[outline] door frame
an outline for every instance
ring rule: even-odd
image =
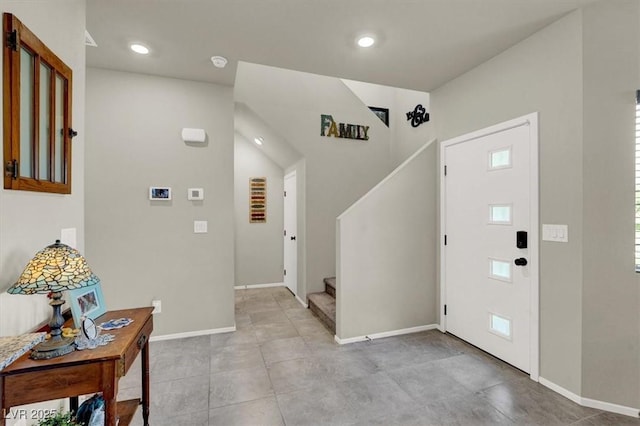
[[[447,332],[446,316],[444,312],[446,303],[446,250],[444,250],[444,240],[446,232],[446,221],[447,217],[446,204],[446,192],[444,172],[446,148],[453,145],[470,142],[476,139],[505,131],[522,126],[529,126],[530,184],[530,231],[528,240],[530,265],[529,269],[530,274],[530,376],[532,380],[539,381],[540,346],[539,341],[539,231],[539,166],[538,149],[539,145],[538,130],[538,113],[534,112],[517,118],[441,142],[440,147],[440,275],[440,331]]]
[[[296,234],[298,234],[298,221],[297,212],[298,208],[297,203],[297,175],[296,170],[294,170],[284,176],[283,181],[283,187],[287,188],[286,187],[287,179],[294,178],[296,190],[295,195],[296,200],[293,200],[294,211],[294,215],[296,223]],[[296,242],[296,257],[295,261],[296,267],[296,273],[293,278],[295,282],[295,291],[293,291],[294,295],[298,299],[298,270],[299,264],[298,260],[297,239]],[[288,258],[286,244],[287,241],[285,237],[285,244],[283,248],[283,262],[285,269],[288,264],[287,259]],[[286,214],[287,204],[287,198],[285,195],[284,202],[283,215]],[[283,226],[286,231],[287,225],[283,217]],[[286,286],[287,278],[283,277],[284,284],[288,289],[288,286]]]

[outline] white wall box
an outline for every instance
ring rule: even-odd
[[[190,188],[189,187],[187,196],[188,200],[204,200],[204,192],[203,188]]]

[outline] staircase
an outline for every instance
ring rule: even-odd
[[[324,278],[325,292],[314,293],[308,294],[308,305],[311,310],[331,332],[335,334],[336,330],[336,301],[335,297],[336,293],[336,277]]]

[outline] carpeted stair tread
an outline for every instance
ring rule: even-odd
[[[325,292],[332,296],[334,299],[336,296],[336,277],[327,277],[329,278],[324,278],[325,288]]]
[[[335,332],[336,304],[336,299],[325,292],[313,293],[308,295],[309,308],[334,334]]]

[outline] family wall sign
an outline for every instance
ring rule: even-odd
[[[368,133],[370,126],[345,123],[338,123],[333,119],[332,115],[325,114],[321,114],[321,136],[341,138],[360,140],[368,140],[369,138]]]

